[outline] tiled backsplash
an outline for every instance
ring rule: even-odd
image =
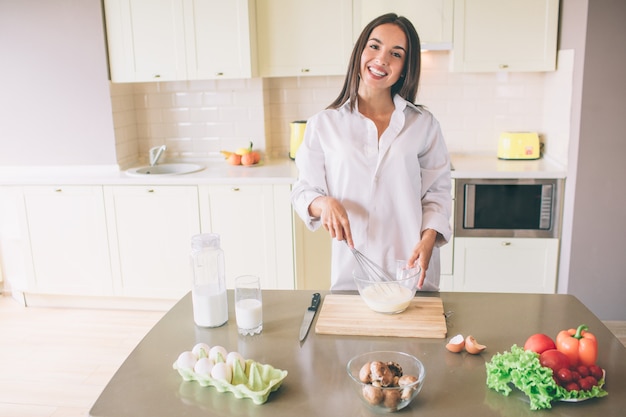
[[[297,77],[260,79],[118,84],[111,84],[118,163],[125,167],[139,160],[144,161],[151,146],[167,145],[166,159],[220,159],[219,150],[244,146],[251,140],[256,148],[269,152],[287,155],[289,148],[289,122],[307,118],[326,107],[338,94],[343,82],[343,77]],[[428,107],[439,120],[450,152],[495,153],[500,132],[508,130],[537,130],[546,144],[546,151],[559,162],[566,163],[569,140],[569,116],[573,59],[571,51],[560,51],[558,71],[545,73],[455,73],[449,71],[449,52],[432,52],[423,53],[421,78],[417,102]]]

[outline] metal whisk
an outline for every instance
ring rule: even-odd
[[[362,273],[364,274],[364,278],[368,279],[375,282],[387,282],[396,280],[391,275],[380,266],[376,263],[363,254],[355,248],[349,247],[353,254]],[[345,241],[347,246],[349,244]]]

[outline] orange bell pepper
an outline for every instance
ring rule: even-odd
[[[559,332],[556,338],[556,345],[557,349],[565,354],[570,360],[572,366],[583,365],[589,366],[595,364],[597,359],[597,342],[596,338],[592,333],[588,332],[588,327],[583,324],[576,329],[563,330]]]

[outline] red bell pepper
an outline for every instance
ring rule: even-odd
[[[597,359],[597,342],[596,338],[592,333],[588,332],[588,327],[583,324],[576,329],[563,330],[559,332],[556,338],[556,345],[557,349],[565,354],[570,360],[572,367],[580,364],[588,366],[595,364]]]

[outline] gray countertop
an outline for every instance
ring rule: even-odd
[[[626,347],[575,297],[568,295],[475,293],[445,293],[419,294],[443,298],[444,311],[454,312],[448,319],[448,337],[458,334],[473,335],[488,348],[481,355],[455,354],[445,350],[446,339],[316,335],[314,325],[302,345],[298,341],[298,332],[304,311],[310,302],[312,291],[266,290],[264,294],[264,328],[261,335],[249,337],[237,335],[231,291],[229,295],[229,322],[217,329],[202,329],[193,325],[191,299],[189,293],[165,315],[146,336],[121,366],[90,411],[93,417],[226,416],[329,416],[372,416],[352,391],[345,369],[348,359],[359,353],[377,350],[401,350],[416,356],[426,365],[425,387],[410,406],[397,415],[452,416],[618,416],[626,409]],[[599,365],[607,370],[606,383],[607,397],[576,403],[554,403],[552,410],[530,411],[526,397],[516,390],[508,398],[488,389],[485,383],[485,364],[494,354],[508,350],[514,344],[522,345],[529,335],[540,332],[555,336],[561,329],[575,327],[582,323],[587,324],[599,340]],[[237,350],[245,357],[289,371],[281,387],[263,405],[254,405],[251,400],[235,398],[231,393],[220,393],[211,387],[204,388],[194,382],[184,382],[172,365],[180,353],[191,348],[198,342],[224,346],[228,350]]]

